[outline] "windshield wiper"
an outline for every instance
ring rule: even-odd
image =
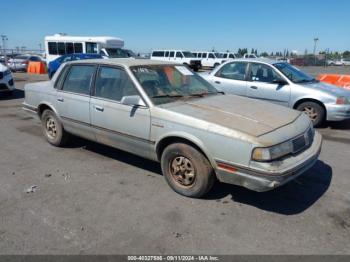
[[[218,94],[218,93],[225,94],[224,92],[220,91],[216,92],[211,92],[195,93],[188,95],[190,96],[199,97],[203,97],[207,95]]]
[[[172,95],[167,94],[163,95],[159,95],[153,96],[150,98],[170,98],[185,97],[182,95]]]
[[[317,81],[314,77],[313,79],[303,79],[296,82],[297,83],[305,83],[314,82],[318,82],[318,79]]]

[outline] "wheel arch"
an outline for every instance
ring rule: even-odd
[[[39,104],[37,113],[38,113],[39,118],[41,119],[42,113],[46,110],[48,109],[53,111],[56,115],[58,118],[59,116],[57,112],[52,105],[46,102],[43,102]]]
[[[203,154],[208,160],[214,169],[215,165],[215,162],[211,157],[208,151],[200,140],[190,135],[186,136],[186,135],[171,134],[164,137],[159,140],[156,144],[156,153],[158,161],[160,161],[163,152],[165,148],[171,144],[176,143],[183,143],[193,147]]]
[[[327,119],[327,110],[324,104],[320,101],[316,99],[312,98],[303,98],[299,100],[294,103],[293,108],[293,109],[297,109],[297,107],[301,104],[305,102],[312,102],[316,103],[321,106],[324,110],[325,114],[325,119]]]

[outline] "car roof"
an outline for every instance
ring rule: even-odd
[[[273,60],[274,59],[262,58],[237,58],[229,61],[233,62],[231,61],[242,62],[251,62],[264,63],[272,65],[276,63],[281,63],[281,61]]]
[[[142,59],[122,58],[113,58],[109,59],[96,59],[80,60],[69,62],[71,64],[76,64],[76,63],[80,64],[84,63],[89,64],[94,63],[98,64],[111,65],[119,65],[129,67],[135,66],[156,65],[162,65],[177,64],[179,63],[174,63],[167,61],[161,61],[146,59]]]

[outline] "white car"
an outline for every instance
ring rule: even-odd
[[[0,93],[6,93],[10,94],[15,88],[14,82],[11,71],[5,66],[0,63]]]
[[[342,60],[341,58],[342,65],[349,66],[350,66],[350,58],[343,58]]]
[[[201,60],[196,58],[191,52],[182,50],[156,50],[152,51],[150,59],[152,60],[163,61],[167,61],[172,62],[181,63],[188,66],[195,71],[197,71],[202,67]]]
[[[214,68],[218,66],[226,61],[226,59],[221,58],[217,57],[215,52],[200,51],[196,51],[191,53],[197,58],[201,59],[201,63],[203,67],[207,67]]]

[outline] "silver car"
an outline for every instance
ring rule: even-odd
[[[350,91],[335,86],[320,82],[291,65],[285,62],[263,59],[237,59],[221,65],[209,73],[202,74],[203,77],[218,89],[230,94],[234,94],[263,100],[303,111],[312,119],[314,126],[320,125],[324,120],[333,121],[340,121],[350,118]]]
[[[41,120],[44,135],[48,142],[56,146],[63,146],[69,139],[69,134],[73,134],[129,152],[161,163],[162,171],[167,182],[176,192],[189,197],[201,197],[209,191],[217,179],[223,182],[239,185],[257,191],[267,191],[282,185],[300,175],[315,164],[321,149],[321,135],[315,131],[309,118],[303,113],[269,103],[257,101],[253,104],[251,99],[230,95],[224,95],[184,65],[170,64],[166,62],[135,59],[111,59],[109,60],[89,60],[70,62],[61,66],[51,81],[27,84],[25,88],[25,96],[24,109],[37,115]]]

